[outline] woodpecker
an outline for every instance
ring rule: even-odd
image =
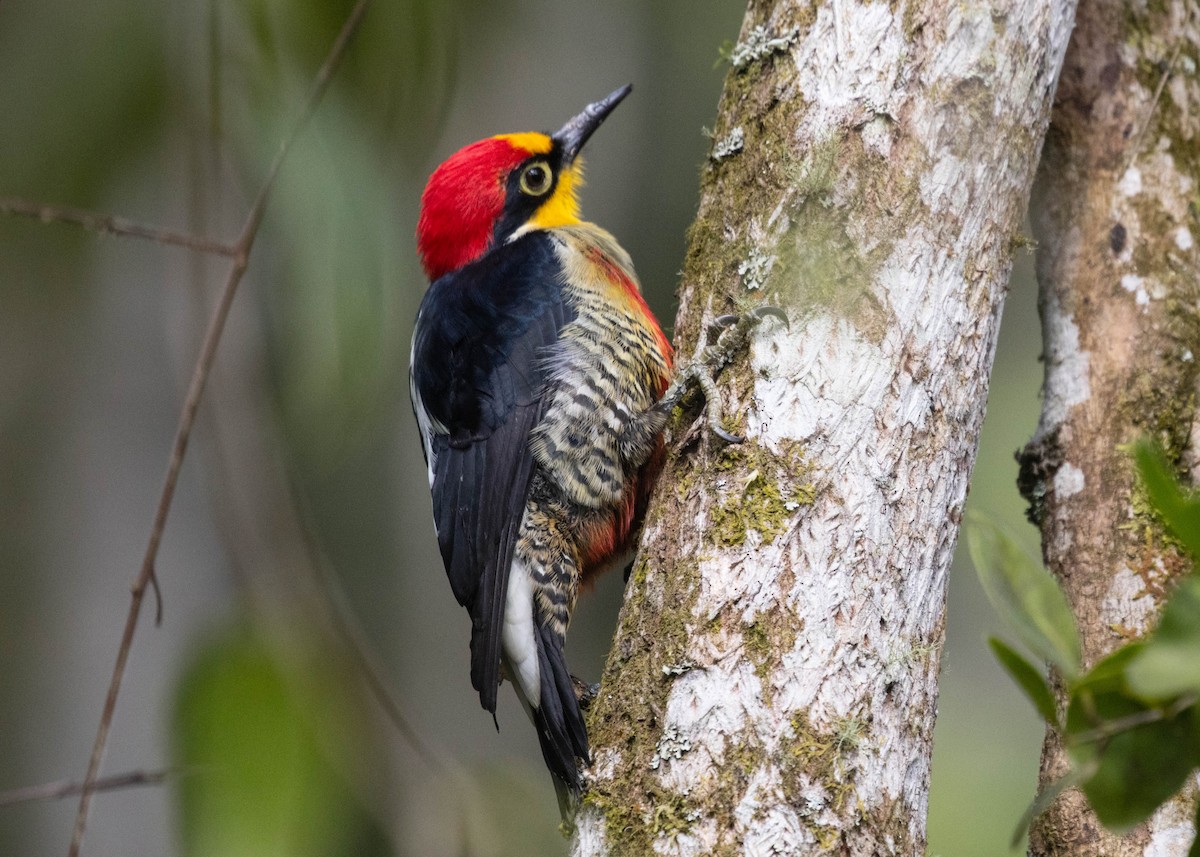
[[[632,88],[626,85],[587,107],[555,133],[509,133],[471,143],[436,168],[423,192],[417,234],[418,253],[431,283],[420,306],[411,347],[410,392],[428,471],[438,543],[454,596],[471,616],[471,680],[484,709],[495,715],[499,683],[507,677],[536,727],[545,763],[553,775],[565,817],[580,788],[580,763],[590,765],[588,738],[581,710],[581,682],[571,676],[563,654],[567,631],[581,584],[623,561],[633,546],[662,453],[661,432],[676,398],[662,400],[672,374],[672,348],[644,299],[629,256],[608,231],[580,219],[577,192],[582,183],[581,148]]]

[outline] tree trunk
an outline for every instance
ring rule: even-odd
[[[1085,667],[1152,627],[1166,591],[1187,566],[1146,510],[1126,447],[1144,434],[1158,438],[1182,471],[1197,476],[1196,363],[1200,340],[1195,178],[1200,168],[1200,102],[1198,22],[1185,1],[1143,4],[1118,0],[1094,0],[1081,6],[1065,63],[1031,209],[1037,241],[1046,372],[1043,409],[1036,435],[1021,455],[1021,487],[1042,530],[1045,559],[1066,590],[1080,626]],[[1031,855],[1185,855],[1191,842],[1191,795],[1178,798],[1129,836],[1119,838],[1103,830],[1077,790],[1066,793],[1033,828]],[[1067,770],[1061,743],[1048,734],[1039,778],[1044,786]]]
[[[590,726],[595,758],[572,846],[574,855],[923,854],[930,754],[944,618],[945,585],[984,412],[988,377],[1011,260],[1073,15],[1072,0],[989,3],[937,0],[870,2],[751,2],[731,63],[684,271],[677,331],[680,362],[695,353],[713,316],[769,302],[788,309],[790,330],[769,320],[755,333],[750,349],[720,375],[721,410],[747,442],[724,447],[680,413],[668,433],[669,458],[653,502]]]

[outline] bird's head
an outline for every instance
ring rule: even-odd
[[[579,223],[577,189],[582,183],[582,161],[578,154],[587,140],[632,88],[628,84],[589,106],[553,134],[531,132],[499,135],[473,143],[456,152],[435,170],[424,189],[417,231],[418,249],[426,272],[431,281],[481,258],[488,250],[525,231]]]

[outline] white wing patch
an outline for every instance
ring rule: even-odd
[[[510,678],[519,686],[522,696],[535,708],[540,707],[540,674],[538,652],[534,625],[532,583],[529,573],[522,561],[514,558],[508,578],[502,632],[502,647]]]
[[[433,450],[433,436],[435,432],[443,434],[447,433],[444,427],[431,417],[422,402],[419,390],[415,381],[415,374],[413,370],[413,362],[415,354],[416,330],[420,325],[422,319],[418,316],[410,350],[410,368],[409,375],[411,399],[418,424],[424,456],[426,461],[429,486],[432,491],[434,482],[436,465],[436,457]]]

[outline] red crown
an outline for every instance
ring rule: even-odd
[[[505,181],[510,171],[533,153],[501,137],[493,137],[473,143],[461,149],[440,165],[431,176],[422,195],[421,212],[417,229],[418,248],[425,271],[432,281],[481,257],[490,247],[495,225],[503,210],[505,199]]]

